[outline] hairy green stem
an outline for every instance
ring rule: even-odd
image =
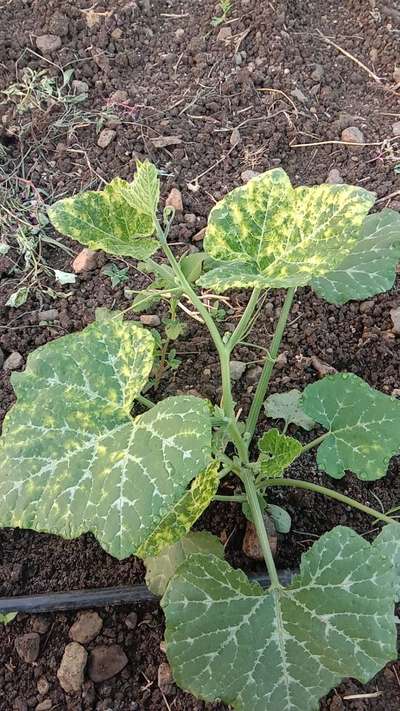
[[[328,437],[332,433],[328,432],[316,438],[307,444],[303,446],[302,450],[302,454],[317,446]]]
[[[252,294],[236,328],[229,339],[227,346],[231,352],[244,336],[248,327],[250,321],[252,317],[262,290],[254,287]]]
[[[239,502],[239,503],[243,502],[247,500],[247,497],[244,495],[214,495],[213,499],[214,501],[227,502]]]
[[[136,395],[136,400],[143,405],[149,409],[151,409],[156,404],[149,399],[143,395],[139,394],[140,395]]]
[[[288,478],[282,479],[265,480],[261,488],[274,486],[299,488],[309,490],[326,496],[336,500],[346,505],[350,506],[386,523],[400,523],[392,518],[347,496],[326,487],[309,482]]]
[[[287,290],[285,300],[278,322],[269,352],[266,358],[263,369],[249,413],[246,424],[246,433],[248,440],[248,446],[254,433],[259,416],[268,388],[271,376],[279,349],[283,334],[289,314],[296,289],[292,287]]]
[[[270,546],[260,505],[253,475],[247,468],[243,470],[242,478],[251,512],[253,521],[255,526],[271,582],[270,589],[282,588],[278,575]]]

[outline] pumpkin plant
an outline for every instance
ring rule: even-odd
[[[144,303],[186,299],[209,330],[221,363],[222,401],[215,404],[196,396],[175,395],[155,404],[144,394],[153,363],[154,339],[150,331],[116,313],[101,310],[96,321],[83,330],[40,347],[28,357],[26,372],[12,374],[17,400],[5,418],[0,457],[0,524],[51,532],[70,539],[90,530],[108,553],[120,559],[135,553],[146,560],[148,585],[161,596],[166,619],[167,653],[177,684],[206,701],[221,699],[238,711],[308,711],[318,708],[318,699],[347,675],[366,682],[396,655],[396,621],[393,604],[400,599],[400,524],[393,518],[329,488],[284,476],[288,466],[305,452],[315,447],[320,468],[336,480],[349,470],[366,482],[385,476],[390,458],[400,450],[400,401],[375,390],[353,373],[332,374],[306,387],[303,393],[294,390],[265,398],[296,288],[307,285],[333,305],[370,297],[393,286],[400,249],[400,216],[389,209],[368,216],[375,196],[364,189],[343,184],[293,188],[283,169],[270,170],[229,193],[211,210],[202,253],[175,258],[167,240],[173,218],[170,207],[159,217],[159,179],[155,165],[139,162],[133,183],[116,178],[100,192],[88,192],[56,202],[48,211],[56,230],[94,249],[142,260],[155,281],[143,294]],[[299,487],[320,493],[363,511],[385,525],[372,544],[345,525],[329,530],[303,555],[299,573],[286,588],[280,582],[265,529],[264,514],[272,487]],[[224,561],[222,544],[210,533],[189,531],[204,509],[215,500],[237,502],[255,524],[271,584],[266,590]],[[245,339],[261,301],[272,288],[286,289],[286,297],[247,418],[240,421],[231,390],[230,359],[234,347]],[[235,331],[221,334],[199,291],[206,289],[216,294],[235,288],[253,290]],[[268,415],[284,422],[284,429],[269,429],[253,444],[257,423],[264,404]],[[241,480],[241,491],[230,497],[216,493],[222,479],[233,473]],[[287,434],[289,424],[316,434],[307,444]],[[152,257],[161,248],[167,261],[157,262]]]

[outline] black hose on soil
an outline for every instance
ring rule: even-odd
[[[65,592],[46,593],[0,598],[0,613],[22,612],[27,613],[43,613],[61,610],[72,610],[85,608],[111,606],[139,603],[157,602],[159,598],[155,595],[143,583],[138,585],[80,590]],[[290,583],[296,571],[279,571],[279,577],[282,584],[286,585]],[[271,583],[266,575],[260,576],[251,576],[250,580],[257,582],[265,588]]]

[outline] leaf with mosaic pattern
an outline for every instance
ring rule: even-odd
[[[311,285],[317,295],[329,302],[338,305],[343,304],[350,300],[363,300],[388,290],[392,288],[396,277],[396,266],[400,259],[400,214],[390,209],[385,209],[378,213],[367,216],[363,224],[360,238],[346,258],[338,266],[335,270],[312,280]]]
[[[155,230],[154,217],[144,212],[139,212],[136,206],[128,200],[131,189],[130,184],[119,178],[115,178],[101,191],[89,191],[80,193],[73,197],[65,198],[53,204],[48,210],[49,217],[53,225],[61,234],[71,237],[87,247],[96,250],[103,250],[110,254],[118,256],[128,256],[138,259],[145,259],[151,256],[159,247],[158,241],[152,237]]]
[[[394,573],[394,598],[395,602],[400,602],[400,523],[394,522],[391,524],[385,525],[378,536],[374,540],[372,546],[378,551],[388,558],[392,564]]]
[[[216,556],[223,560],[224,556],[224,547],[218,538],[214,535],[206,531],[192,531],[175,543],[163,549],[158,556],[145,558],[144,563],[146,567],[146,584],[153,594],[161,596],[163,595],[171,578],[175,573],[178,567],[191,555],[198,553]]]
[[[153,534],[185,494],[192,480],[209,465],[211,455],[211,425],[208,402],[192,396],[169,397],[143,414],[132,419],[130,412],[134,399],[146,382],[153,363],[154,340],[149,332],[135,324],[118,319],[96,322],[79,333],[60,338],[40,348],[29,356],[26,371],[12,376],[18,401],[5,417],[0,448],[0,525],[26,528],[58,534],[71,539],[87,531],[93,532],[105,550],[118,558],[123,558],[137,551]]]
[[[160,195],[160,183],[156,166],[147,160],[143,161],[136,161],[136,170],[134,180],[130,183],[124,183],[123,193],[128,203],[140,213],[154,217],[157,209]]]
[[[293,423],[302,428],[308,431],[312,429],[315,425],[314,421],[304,413],[301,403],[301,399],[302,395],[300,391],[295,389],[282,393],[275,393],[271,395],[265,400],[264,405],[265,411],[267,416],[274,419],[284,419],[286,427]]]
[[[252,179],[245,185],[233,190],[214,206],[210,213],[203,248],[213,258],[231,266],[235,270],[234,283],[228,278],[225,286],[221,265],[200,278],[199,285],[221,292],[233,286],[289,287],[307,285],[312,278],[329,272],[344,260],[358,240],[362,223],[375,199],[374,195],[362,188],[344,185],[323,185],[293,188],[285,171],[278,167]]]
[[[318,447],[317,458],[318,465],[333,478],[342,478],[346,470],[350,470],[363,480],[374,480],[383,477],[386,473],[391,457],[400,451],[400,401],[371,388],[365,381],[351,373],[341,373],[328,376],[306,387],[303,393],[302,403],[305,413],[328,430],[326,437]]]
[[[302,452],[302,445],[298,440],[280,433],[275,427],[268,431],[259,439],[258,444],[260,455],[259,459],[261,476],[267,478],[279,477],[288,467]]]
[[[288,588],[276,588],[265,591],[256,583],[250,582],[245,574],[213,556],[193,555],[180,566],[170,582],[162,602],[166,619],[167,655],[177,684],[194,695],[210,702],[220,699],[238,711],[304,711],[318,708],[318,699],[348,675],[366,684],[387,662],[397,657],[393,593],[393,574],[390,562],[350,528],[337,527],[321,537],[302,558],[300,572]]]

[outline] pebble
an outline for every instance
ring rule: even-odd
[[[325,182],[328,184],[342,184],[345,182],[344,181],[337,168],[332,168],[329,172]]]
[[[161,640],[160,643],[160,651],[166,655],[167,645],[165,640]]]
[[[84,248],[75,258],[72,263],[72,268],[74,272],[78,274],[93,270],[97,267],[97,252],[88,248]]]
[[[261,376],[262,372],[262,367],[260,366],[252,366],[248,371],[246,375],[246,379],[249,384],[257,384]]]
[[[400,121],[399,121],[392,124],[392,131],[395,136],[400,136]]]
[[[248,182],[250,180],[260,175],[260,173],[252,170],[246,170],[241,173],[241,179],[244,184]]]
[[[397,83],[399,83],[400,81],[400,67],[395,67],[395,68],[393,72],[393,80]]]
[[[234,382],[235,381],[239,380],[243,375],[246,369],[247,365],[246,363],[240,361],[234,360],[233,359],[230,363],[230,372],[231,378]]]
[[[183,28],[179,28],[175,31],[175,35],[176,39],[180,41],[185,35],[185,31]]]
[[[344,129],[341,134],[341,140],[345,142],[363,144],[365,141],[364,136],[361,130],[355,126],[351,126]]]
[[[76,95],[81,95],[86,94],[86,96],[89,92],[89,86],[86,82],[79,80],[73,80],[71,84],[72,88],[74,91]]]
[[[245,555],[253,560],[263,560],[263,553],[260,544],[255,525],[251,522],[247,520],[245,535],[243,540],[242,549]],[[265,513],[263,517],[271,549],[273,555],[275,555],[277,548],[277,536],[275,528],[271,518]]]
[[[45,615],[42,615],[31,618],[31,625],[32,631],[36,632],[42,635],[46,633],[49,629],[51,624],[49,619]]]
[[[36,38],[36,45],[39,50],[45,54],[54,52],[59,49],[62,45],[62,40],[58,35],[46,34],[47,35],[42,35]]]
[[[172,188],[166,200],[165,205],[173,208],[177,211],[183,211],[183,205],[181,192],[176,188]]]
[[[271,317],[273,315],[274,307],[272,302],[268,302],[264,305],[263,309],[263,312],[265,316]]]
[[[138,618],[137,613],[133,612],[130,612],[125,619],[125,624],[128,628],[128,629],[132,630],[136,628],[138,622]]]
[[[76,642],[70,642],[65,648],[60,666],[57,672],[57,676],[61,686],[65,692],[72,693],[80,691],[84,680],[84,672],[88,656],[87,652],[83,646]]]
[[[395,397],[400,397],[400,388],[395,388],[391,393],[392,396]]]
[[[232,36],[232,29],[228,26],[223,26],[219,31],[218,35],[217,36],[217,41],[225,42],[230,40]]]
[[[13,351],[5,360],[3,366],[4,371],[12,371],[16,370],[22,366],[24,362],[23,356],[17,351]]]
[[[301,103],[305,103],[307,102],[307,98],[304,94],[299,88],[295,88],[292,92],[291,90],[291,95],[295,98],[297,98]]]
[[[15,648],[19,657],[24,661],[28,663],[32,663],[36,661],[39,655],[40,645],[40,638],[39,634],[35,633],[27,633],[17,637],[15,640]]]
[[[58,319],[59,313],[57,309],[48,309],[50,310],[45,310],[38,313],[38,320],[41,321],[54,321]]]
[[[332,366],[322,361],[316,356],[312,354],[311,359],[311,364],[318,373],[321,378],[329,374],[337,373],[337,370]]]
[[[370,300],[368,300],[361,303],[360,302],[359,309],[360,313],[367,313],[371,311],[374,306],[374,301]]]
[[[391,308],[390,314],[393,325],[393,329],[392,330],[394,334],[400,335],[400,305],[399,307],[392,309]]]
[[[196,225],[197,221],[197,218],[195,214],[191,213],[187,213],[184,217],[185,222],[189,225],[192,226]]]
[[[97,144],[100,148],[105,149],[112,142],[116,135],[116,131],[112,129],[106,128],[100,132],[100,133],[98,137]]]
[[[149,139],[155,148],[162,148],[170,146],[179,145],[182,143],[182,139],[177,136],[170,135],[168,136],[162,136],[156,137]]]
[[[44,695],[48,693],[50,686],[45,676],[41,676],[37,681],[37,689],[39,694]]]
[[[316,63],[315,68],[311,74],[311,77],[313,81],[320,82],[324,74],[324,69],[322,65],[321,64],[317,64]]]
[[[97,612],[92,612],[84,612],[79,615],[69,630],[69,637],[74,641],[82,644],[86,644],[94,640],[100,632],[103,626],[103,621]]]
[[[121,28],[115,28],[111,33],[111,38],[115,40],[119,40],[123,36],[123,32]]]
[[[207,227],[204,227],[197,233],[192,237],[192,241],[197,242],[199,242],[203,240],[206,232]]]
[[[172,672],[170,666],[167,662],[163,662],[159,665],[157,679],[158,683],[158,687],[165,696],[171,695],[174,691],[174,681],[172,676]]]
[[[35,707],[35,711],[48,711],[52,708],[53,704],[52,700],[49,698],[44,700],[37,705]]]
[[[241,141],[241,137],[240,132],[238,128],[234,128],[232,131],[230,138],[230,142],[231,146],[235,146],[239,144]]]
[[[282,369],[287,365],[288,361],[287,356],[287,352],[285,351],[278,355],[276,360],[275,365],[278,369]]]
[[[101,682],[111,678],[120,672],[128,664],[128,659],[122,648],[118,645],[113,645],[109,646],[100,646],[96,647],[90,652],[89,663],[89,677],[96,683]]]
[[[161,318],[157,315],[151,314],[144,314],[140,316],[140,320],[143,325],[151,327],[155,327],[160,326],[161,322]]]
[[[116,90],[110,97],[110,101],[113,103],[123,103],[127,101],[128,99],[128,92],[124,90]]]

